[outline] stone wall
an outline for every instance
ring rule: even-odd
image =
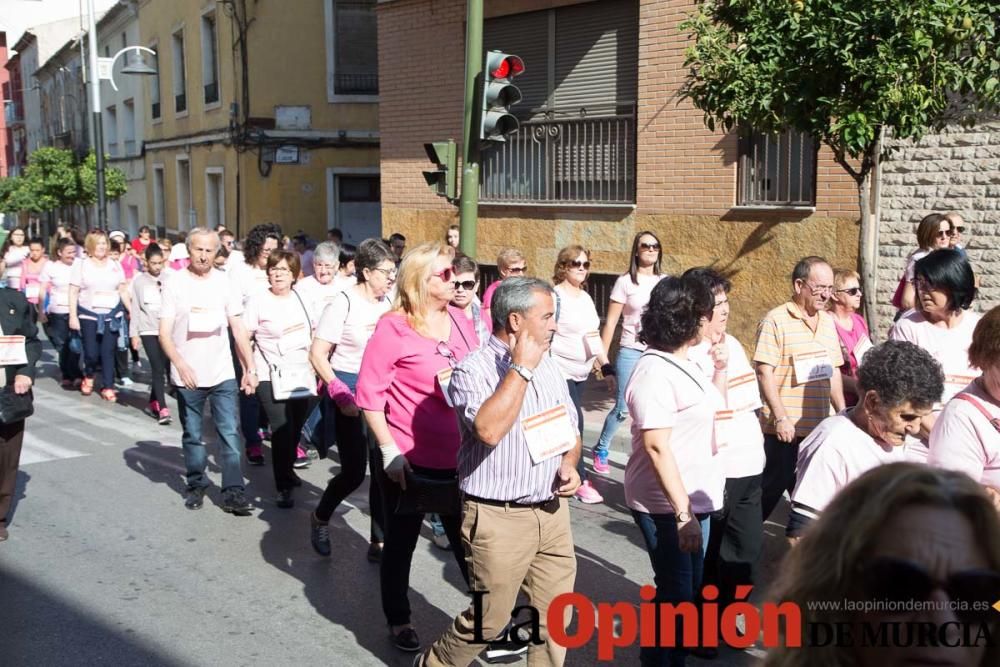
[[[927,213],[957,211],[966,220],[965,245],[980,281],[981,288],[974,308],[982,312],[1000,304],[1000,120],[994,120],[968,129],[958,127],[926,136],[919,142],[901,141],[895,143],[897,150],[883,164],[880,241],[880,253],[878,265],[878,312],[883,333],[891,324],[895,310],[890,303],[904,268],[908,254],[916,248],[916,225]]]

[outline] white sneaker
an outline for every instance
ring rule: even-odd
[[[128,378],[127,376],[122,378],[118,384],[125,387],[130,387],[134,384],[133,380],[129,377]]]

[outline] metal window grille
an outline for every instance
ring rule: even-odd
[[[815,202],[816,160],[816,145],[810,134],[794,131],[786,131],[780,134],[767,134],[751,130],[740,137],[739,176],[739,204],[743,206],[813,206]]]

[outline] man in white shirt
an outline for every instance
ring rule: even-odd
[[[209,483],[206,473],[207,452],[201,438],[205,403],[209,400],[220,443],[218,462],[222,469],[222,510],[242,517],[250,514],[252,506],[245,496],[240,460],[240,442],[237,430],[237,385],[231,360],[227,329],[231,329],[243,370],[241,388],[248,395],[255,391],[258,379],[248,335],[241,319],[243,308],[242,298],[224,273],[213,270],[215,257],[221,247],[218,233],[199,226],[188,234],[185,244],[191,261],[187,268],[174,274],[163,286],[159,334],[160,343],[171,364],[171,380],[176,385],[179,415],[183,429],[182,444],[187,474],[185,505],[188,509],[200,509]]]

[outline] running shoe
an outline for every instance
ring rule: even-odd
[[[169,409],[164,407],[159,411],[158,420],[159,425],[167,425],[171,424],[172,420]]]
[[[224,512],[239,516],[250,516],[253,506],[246,497],[243,489],[238,487],[232,487],[223,491],[223,499],[222,508]]]
[[[582,502],[586,504],[598,504],[603,502],[604,500],[603,496],[592,486],[589,480],[582,483],[575,493],[575,497]]]
[[[262,445],[259,444],[247,445],[246,452],[247,460],[250,465],[259,466],[264,466],[264,458]]]
[[[123,376],[118,383],[119,384],[124,387],[131,387],[134,383],[132,379],[127,376]]]
[[[328,522],[321,522],[316,516],[314,512],[311,516],[311,542],[314,549],[320,556],[331,556],[331,551],[330,531]]]
[[[300,469],[309,467],[311,460],[301,444],[297,446],[296,453],[296,458],[292,467]]]
[[[289,509],[294,507],[294,499],[292,489],[279,490],[276,499],[276,506],[283,509]]]
[[[393,633],[393,645],[400,650],[408,652],[414,652],[419,651],[421,647],[419,637],[414,629],[412,627],[403,629],[397,633]]]
[[[158,401],[154,400],[150,400],[147,407],[146,414],[147,414],[155,419],[159,418],[161,411],[160,405]]]
[[[595,451],[593,453],[593,470],[598,473],[605,475],[610,474],[611,470],[608,461],[608,451]]]
[[[202,486],[190,486],[185,490],[184,499],[185,507],[190,510],[195,510],[200,509],[203,505],[203,499],[206,492],[206,488]]]

